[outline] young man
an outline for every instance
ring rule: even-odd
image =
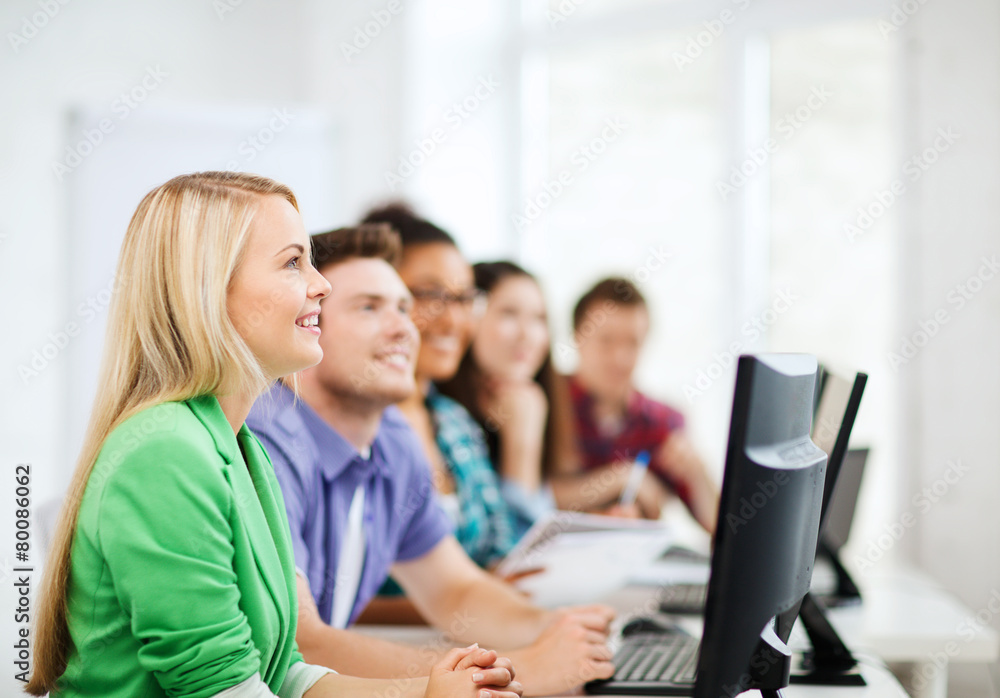
[[[415,391],[414,368],[419,336],[410,316],[412,297],[393,267],[400,253],[399,237],[385,225],[368,225],[313,236],[314,265],[332,285],[317,320],[324,360],[299,376],[299,400],[281,383],[259,400],[247,421],[273,460],[288,514],[297,568],[300,610],[296,640],[307,661],[363,677],[425,676],[441,653],[396,645],[344,630],[368,603],[391,572],[424,617],[459,642],[483,641],[503,648],[524,647],[507,653],[527,694],[540,695],[562,692],[593,678],[611,676],[613,669],[605,640],[613,612],[603,605],[550,611],[535,607],[508,585],[485,572],[469,559],[453,536],[449,520],[437,504],[428,465],[419,442],[394,404]]]
[[[651,457],[649,469],[683,500],[697,521],[710,533],[714,533],[719,501],[718,490],[683,432],[684,418],[679,412],[644,395],[634,388],[632,379],[649,327],[649,314],[646,302],[636,286],[625,278],[608,278],[599,282],[580,298],[574,310],[574,336],[579,355],[578,369],[570,381],[579,450],[584,473],[579,478],[601,477],[603,471],[626,458],[630,459],[647,450]]]

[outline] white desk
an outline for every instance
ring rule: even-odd
[[[785,698],[874,698],[879,697],[906,698],[907,694],[879,656],[869,651],[860,650],[855,653],[867,684],[863,687],[840,687],[791,685],[781,690]],[[620,615],[615,622],[615,629],[619,628],[630,615],[647,615],[655,610],[655,604],[650,601],[657,591],[657,587],[630,586],[611,595],[602,601],[617,609]],[[700,616],[675,617],[676,622],[696,635],[700,634],[702,621]],[[797,627],[789,643],[794,650],[807,647],[797,642],[805,638]],[[750,696],[759,696],[759,692],[751,691],[741,695]]]
[[[857,607],[834,609],[829,615],[836,628],[850,645],[869,649],[885,661],[908,666],[913,680],[908,682],[915,698],[944,698],[947,694],[947,676],[949,663],[991,663],[997,659],[1000,648],[996,631],[975,620],[975,612],[962,605],[956,598],[924,574],[908,566],[885,564],[865,574],[853,576],[863,592],[864,603]]]
[[[1000,643],[994,630],[975,620],[975,612],[965,607],[949,593],[925,575],[910,567],[897,564],[881,563],[876,569],[853,577],[861,588],[864,602],[859,606],[828,609],[828,618],[852,651],[868,652],[900,671],[914,698],[946,698],[948,666],[951,662],[990,663],[996,660],[1000,651]],[[691,576],[691,563],[680,563],[672,574],[661,564],[660,571],[667,575],[663,578],[687,581]],[[819,563],[814,576],[813,588],[821,593],[831,579]],[[646,613],[654,611],[647,604]],[[642,596],[633,596],[633,603]]]
[[[861,671],[869,685],[862,687],[826,687],[795,685],[784,688],[781,692],[784,698],[908,698],[907,694],[889,670],[883,667],[867,666]],[[759,698],[759,691],[749,691],[741,695],[741,698]]]
[[[883,560],[871,571],[853,576],[863,592],[864,602],[861,606],[832,609],[827,613],[830,620],[862,664],[862,673],[870,685],[865,688],[851,688],[791,686],[782,691],[787,698],[869,698],[880,696],[903,698],[907,695],[898,682],[883,666],[889,662],[898,673],[901,669],[910,675],[902,674],[914,698],[946,698],[948,667],[952,662],[991,663],[1000,656],[1000,644],[996,631],[975,622],[975,614],[927,576],[912,568]],[[649,602],[653,590],[631,587],[604,600],[624,613],[649,614],[656,610],[656,604]],[[680,534],[678,541],[695,549],[708,549],[708,537],[684,515],[671,517],[669,521]],[[385,637],[418,644],[440,637],[434,630],[406,628],[374,628],[369,631]],[[819,564],[814,574],[814,588],[821,592],[824,583],[831,579]]]
[[[877,657],[859,652],[858,657],[868,686],[848,688],[795,685],[782,689],[783,698],[907,698],[907,694],[890,671],[883,666]],[[416,645],[440,647],[443,640],[442,634],[433,628],[408,626],[354,626],[354,630],[387,640]],[[655,592],[655,588],[633,586],[615,593],[603,600],[621,613],[615,625],[617,629],[629,614],[648,612],[651,605],[648,601]],[[759,696],[759,692],[751,691],[740,695],[750,697]],[[577,690],[573,695],[583,695],[582,690]],[[701,622],[693,619],[692,623]]]

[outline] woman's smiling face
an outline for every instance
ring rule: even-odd
[[[319,343],[320,330],[318,324],[320,302],[330,291],[330,284],[311,264],[309,255],[310,243],[299,212],[283,197],[275,195],[261,196],[252,222],[243,258],[230,283],[227,298],[227,308],[232,321],[270,379],[276,379],[316,364],[322,359],[323,353]]]
[[[414,297],[412,317],[420,333],[421,340],[416,369],[417,378],[441,381],[451,378],[455,373],[471,339],[474,319],[474,306],[477,296],[472,269],[454,245],[446,243],[415,244],[405,250],[398,272]]]

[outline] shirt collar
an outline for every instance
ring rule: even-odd
[[[641,394],[633,388],[630,388],[630,392],[626,404],[626,415],[631,416],[648,415],[647,405]]]
[[[583,385],[575,375],[571,375],[569,382],[571,393],[575,401],[584,407],[585,413],[589,419],[596,421],[593,412],[594,397]],[[647,411],[645,402],[642,396],[635,388],[631,387],[626,403],[624,418],[627,419],[646,415]]]
[[[283,384],[279,383],[277,388],[272,393],[277,403],[283,405],[277,418],[281,422],[286,414],[292,416],[289,411],[297,413],[306,429],[314,441],[317,449],[319,468],[325,479],[332,481],[340,477],[349,466],[356,463],[380,461],[382,452],[380,442],[382,435],[382,422],[372,444],[368,460],[363,458],[356,448],[351,444],[337,431],[322,419],[315,410],[303,400],[297,399],[292,391]]]

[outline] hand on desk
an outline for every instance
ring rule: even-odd
[[[564,693],[588,681],[599,678],[608,678],[613,675],[612,654],[607,645],[609,626],[615,615],[614,610],[602,605],[566,607],[556,611],[552,622],[529,647],[508,653],[517,666],[521,679],[527,686],[528,694],[534,696]]]
[[[480,649],[478,645],[450,650],[431,670],[424,698],[449,698],[456,697],[479,698],[519,698],[523,692],[521,685],[514,678],[514,671],[511,661],[504,657],[499,657],[495,651]]]

